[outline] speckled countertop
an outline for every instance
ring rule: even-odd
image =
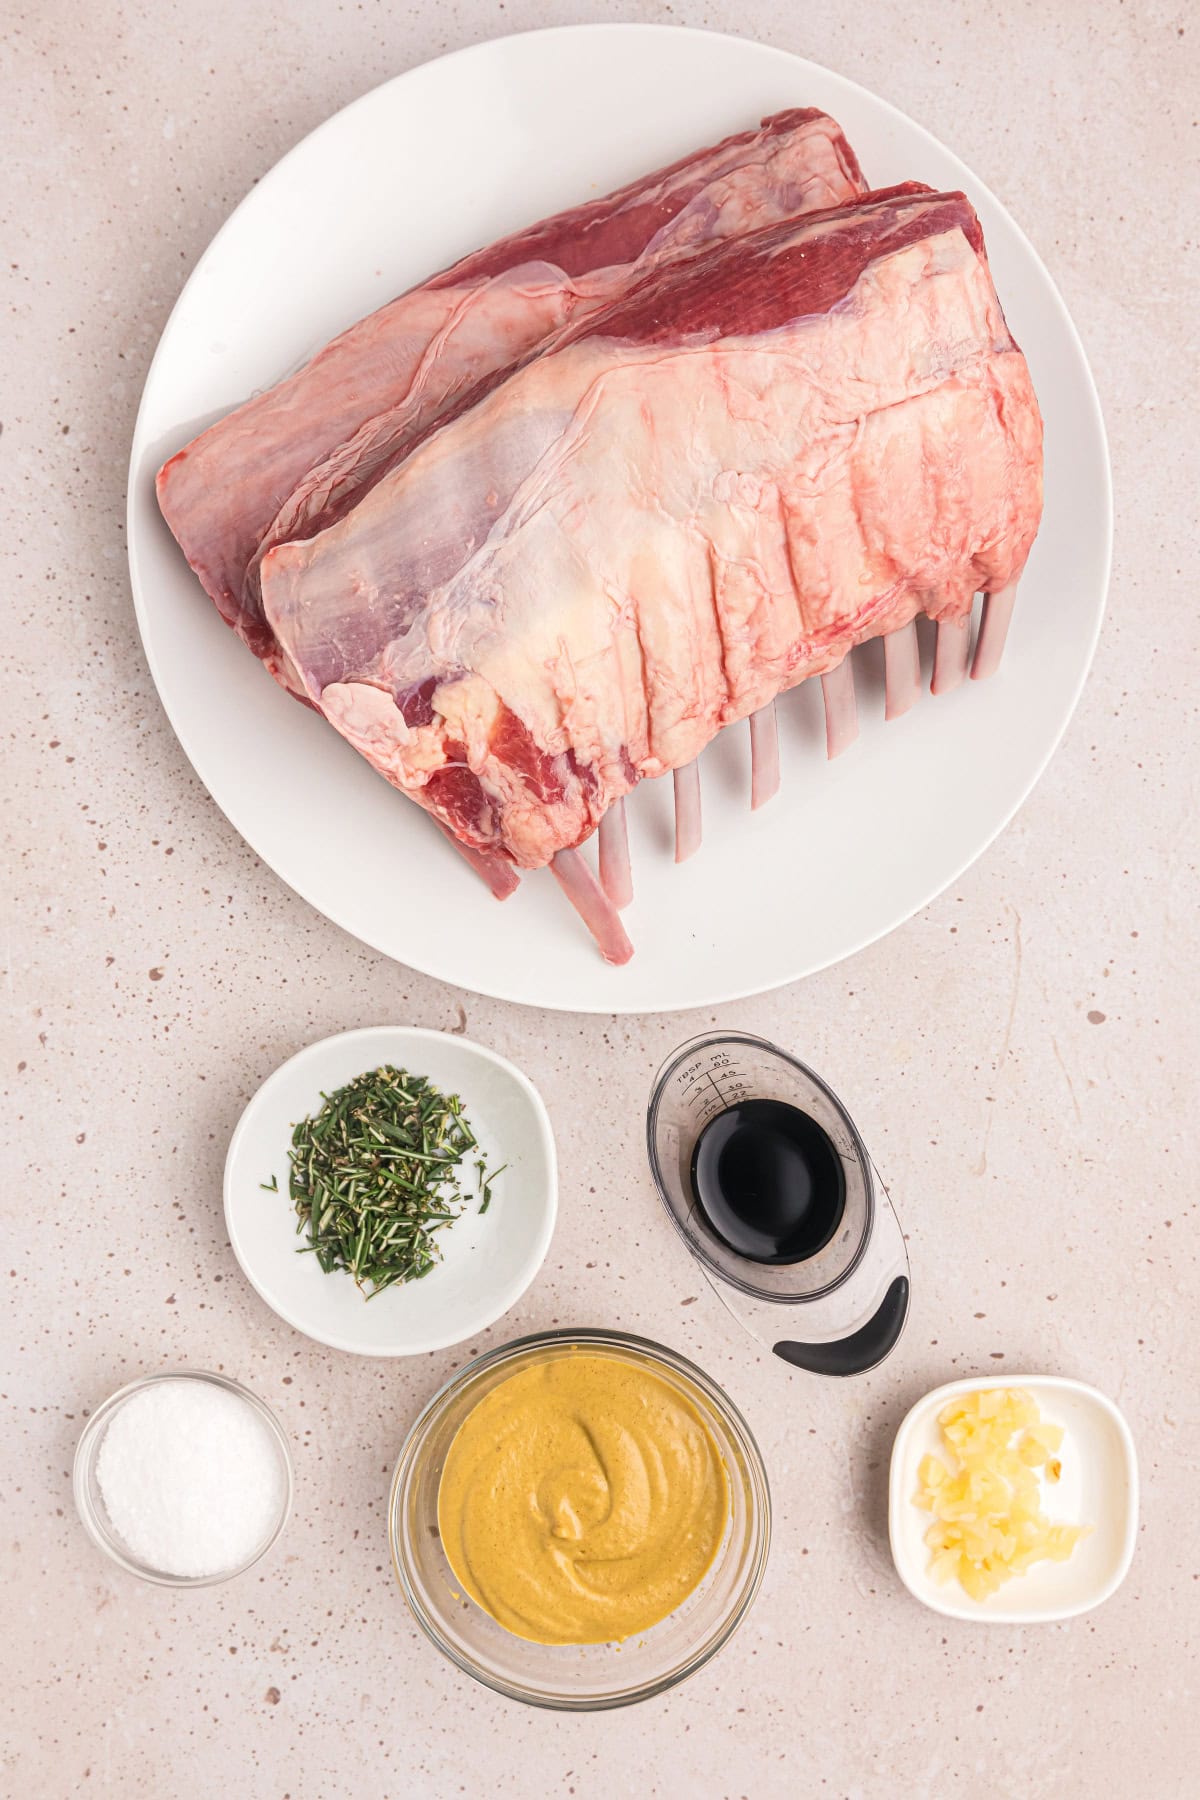
[[[932,1796],[1180,1796],[1197,1792],[1198,1431],[1196,763],[1197,187],[1200,23],[1167,1],[815,6],[797,0],[588,6],[570,0],[410,5],[299,0],[29,6],[0,11],[4,361],[0,474],[6,906],[3,1393],[3,1779],[11,1795],[342,1797],[475,1795]],[[1045,256],[1089,345],[1111,433],[1119,524],[1110,611],[1093,676],[1062,750],[1014,825],[954,889],[882,944],[806,983],[715,1015],[793,1045],[843,1092],[900,1203],[919,1280],[902,1353],[853,1386],[819,1385],[758,1357],[698,1286],[646,1184],[639,1108],[663,1053],[711,1018],[557,1018],[477,999],[380,960],[315,915],[257,862],[197,784],[162,714],[138,647],[125,570],[122,489],[137,398],[155,342],[185,275],[236,199],[300,134],[373,83],[445,49],[511,29],[588,17],[668,19],[753,33],[860,79],[936,129],[1010,205]],[[461,1679],[417,1636],[385,1566],[384,1499],[393,1456],[418,1407],[465,1351],[389,1365],[325,1353],[277,1322],[242,1281],[222,1230],[219,1171],[232,1123],[260,1079],[302,1042],[342,1027],[388,1019],[467,1031],[521,1062],[542,1086],[559,1135],[564,1206],[544,1275],[483,1344],[556,1322],[619,1324],[677,1345],[725,1383],[758,1434],[775,1486],[776,1541],[761,1601],[724,1655],[681,1691],[625,1714],[571,1719],[523,1712]],[[890,1437],[908,1404],[937,1381],[1008,1366],[1081,1376],[1119,1400],[1140,1445],[1144,1490],[1140,1544],[1127,1584],[1101,1612],[1049,1629],[957,1629],[910,1601],[891,1569],[884,1527]],[[283,1545],[243,1582],[180,1597],[126,1580],[91,1549],[72,1511],[69,1462],[85,1414],[123,1380],[177,1362],[237,1374],[275,1405],[295,1444],[299,1504]],[[627,1106],[581,1106],[589,1066],[604,1057],[621,1073]]]

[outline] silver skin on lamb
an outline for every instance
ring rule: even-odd
[[[616,910],[631,891],[621,800],[641,778],[675,773],[681,854],[699,840],[698,754],[723,727],[751,718],[755,800],[767,798],[777,779],[774,697],[813,675],[823,678],[830,753],[854,736],[854,696],[849,651],[870,637],[884,636],[889,717],[906,709],[921,691],[913,622],[922,612],[939,622],[935,692],[965,675],[974,594],[989,595],[974,673],[993,666],[1041,512],[1041,422],[1027,367],[1007,328],[989,273],[979,223],[967,199],[910,185],[733,239],[651,273],[471,395],[396,464],[360,486],[352,505],[311,537],[273,544],[260,562],[262,612],[305,693],[374,766],[476,852],[527,870],[550,864],[613,962],[631,953]],[[598,827],[601,885],[577,849]]]
[[[816,109],[791,109],[602,197],[559,214],[474,252],[347,329],[292,376],[241,404],[167,461],[156,478],[160,509],[195,572],[225,618],[285,686],[293,685],[262,615],[256,573],[264,544],[312,535],[465,393],[574,321],[609,303],[629,281],[723,239],[780,219],[842,203],[867,191],[856,159],[835,121]]]

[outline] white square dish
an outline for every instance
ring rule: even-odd
[[[995,1623],[1036,1623],[1069,1618],[1090,1610],[1112,1596],[1126,1575],[1133,1554],[1138,1522],[1138,1477],[1135,1447],[1128,1425],[1116,1405],[1098,1390],[1078,1381],[1056,1376],[1009,1375],[958,1380],[931,1391],[909,1411],[898,1431],[892,1451],[889,1488],[889,1535],[895,1567],[906,1587],[921,1603],[946,1616]],[[1043,1505],[1051,1521],[1091,1526],[1067,1562],[1041,1562],[983,1601],[972,1600],[954,1580],[941,1585],[927,1572],[931,1554],[924,1540],[931,1516],[914,1505],[919,1461],[928,1453],[944,1453],[937,1416],[948,1401],[961,1394],[998,1388],[1022,1388],[1034,1397],[1046,1422],[1064,1427],[1061,1480],[1055,1484],[1043,1483]]]

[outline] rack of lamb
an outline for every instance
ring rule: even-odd
[[[502,897],[521,871],[550,866],[612,962],[632,953],[618,912],[633,893],[623,807],[640,779],[674,774],[678,858],[700,843],[699,753],[726,726],[750,720],[753,805],[770,799],[780,780],[775,698],[812,676],[822,680],[830,755],[855,736],[854,647],[883,637],[889,718],[906,711],[921,692],[915,618],[936,620],[935,694],[997,666],[1019,578],[1041,518],[1041,422],[1026,363],[1009,332],[991,279],[979,222],[967,198],[911,184],[871,193],[841,132],[824,114],[795,111],[471,257],[352,328],[297,374],[223,419],[164,466],[158,488],[165,517],[222,613],[283,684],[314,707],[390,781],[426,809]],[[987,595],[973,662],[969,633],[975,593]],[[580,847],[597,835],[598,877]]]

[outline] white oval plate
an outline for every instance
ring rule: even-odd
[[[264,1301],[292,1327],[336,1349],[374,1356],[410,1355],[446,1347],[478,1334],[514,1305],[535,1277],[549,1247],[557,1211],[556,1154],[549,1116],[538,1092],[520,1070],[498,1054],[471,1040],[418,1028],[374,1027],[341,1034],[310,1045],[276,1070],[252,1098],[233,1133],[225,1165],[224,1202],[231,1245],[243,1272]],[[443,1260],[427,1276],[366,1301],[347,1272],[323,1273],[313,1255],[301,1254],[296,1215],[288,1197],[289,1149],[293,1124],[319,1110],[325,1094],[385,1062],[428,1077],[445,1093],[457,1093],[491,1169],[504,1168],[485,1215],[472,1205],[437,1237]],[[279,1192],[264,1191],[263,1184],[275,1179]]]
[[[1068,1618],[1086,1612],[1110,1598],[1123,1581],[1132,1559],[1138,1527],[1138,1471],[1132,1435],[1120,1409],[1100,1391],[1076,1380],[1053,1376],[999,1376],[957,1380],[928,1393],[909,1412],[898,1431],[891,1458],[889,1492],[889,1533],[894,1563],[903,1582],[920,1602],[946,1616],[991,1623],[1037,1623]],[[1042,1481],[1043,1508],[1051,1521],[1091,1526],[1066,1563],[1041,1562],[981,1602],[974,1600],[954,1581],[938,1585],[928,1573],[929,1551],[923,1540],[931,1518],[912,1503],[920,1460],[928,1453],[944,1453],[936,1415],[957,1394],[999,1387],[1030,1391],[1047,1423],[1063,1426],[1062,1478],[1056,1485]]]
[[[622,1012],[693,1007],[756,993],[835,963],[898,925],[960,875],[1007,823],[1043,770],[1076,704],[1097,640],[1110,569],[1111,493],[1104,432],[1087,361],[1063,303],[1037,255],[1003,207],[951,152],[886,102],[810,62],[749,41],[679,28],[614,24],[556,29],[482,44],[403,74],[328,120],[259,182],[216,236],[174,308],[147,380],[132,451],[128,528],[133,593],[149,665],[170,719],[199,776],[239,831],[282,878],[332,920],[386,954],[469,990],[557,1009]],[[677,870],[671,856],[671,783],[644,782],[630,806],[636,897],[626,917],[636,956],[624,969],[607,967],[547,871],[499,906],[420,811],[395,793],[329,726],[280,691],[223,623],[186,566],[158,513],[152,484],[157,467],[207,423],[299,362],[338,330],[478,244],[622,182],[783,107],[812,104],[837,117],[877,186],[909,178],[967,191],[982,217],[998,291],[1030,365],[1046,422],[1046,516],[1025,576],[1003,671],[884,724],[878,658],[858,652],[861,741],[834,765],[825,764],[818,683],[810,683],[780,704],[784,791],[757,815],[749,812],[746,732],[727,732],[703,757],[705,840],[700,854]]]

